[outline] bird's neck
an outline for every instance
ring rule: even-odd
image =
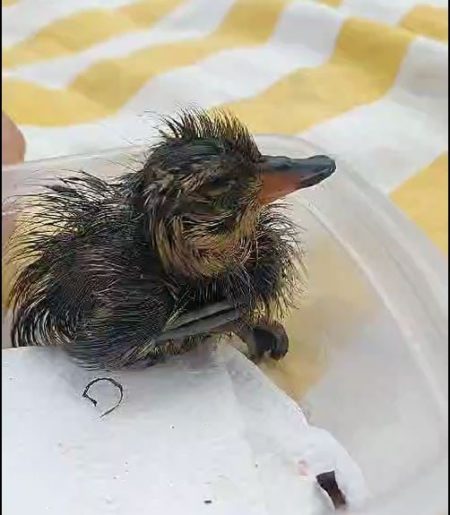
[[[167,272],[190,279],[211,278],[219,275],[231,269],[237,265],[242,266],[249,258],[253,249],[257,226],[257,220],[242,222],[235,228],[223,233],[217,233],[207,230],[204,226],[187,224],[181,219],[174,218],[170,223],[158,222],[153,229],[155,244],[160,256],[163,265]]]

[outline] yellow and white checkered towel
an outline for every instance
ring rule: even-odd
[[[352,163],[355,169],[391,197],[446,253],[448,245],[447,209],[448,157],[447,153],[448,45],[448,0],[80,0],[3,0],[3,109],[20,125],[28,141],[28,159],[90,151],[147,140],[154,120],[149,113],[169,113],[188,103],[205,107],[224,106],[233,110],[255,133],[272,132],[302,136]]]

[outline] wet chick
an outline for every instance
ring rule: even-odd
[[[144,166],[138,171],[126,174],[114,181],[106,181],[83,172],[62,180],[29,199],[33,212],[26,221],[24,230],[11,240],[10,255],[20,263],[21,256],[26,256],[12,284],[10,302],[13,312],[12,341],[14,346],[41,345],[61,345],[78,361],[86,367],[113,369],[135,366],[149,366],[171,355],[182,353],[198,345],[212,334],[234,333],[247,343],[251,358],[257,360],[267,352],[274,360],[283,357],[288,349],[288,337],[277,319],[290,303],[295,285],[296,262],[299,257],[294,228],[274,201],[295,190],[319,183],[335,170],[334,162],[325,156],[297,159],[262,155],[245,127],[231,115],[221,112],[188,111],[165,121],[160,143],[151,148]]]

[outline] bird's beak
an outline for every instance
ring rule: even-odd
[[[332,175],[336,168],[335,162],[330,157],[318,155],[309,158],[299,159],[295,159],[282,156],[262,156],[261,168],[262,188],[260,192],[259,199],[263,204],[267,204],[279,199],[297,190],[316,185]]]

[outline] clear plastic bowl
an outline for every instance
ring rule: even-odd
[[[301,227],[309,272],[308,291],[300,310],[290,315],[287,325],[291,338],[291,351],[282,363],[264,365],[264,370],[302,405],[312,422],[329,430],[347,449],[363,470],[373,497],[363,513],[370,515],[443,515],[447,513],[448,381],[448,316],[447,263],[430,243],[381,195],[371,188],[343,162],[338,159],[338,172],[322,186],[291,195],[292,215]],[[14,217],[14,204],[9,202],[10,196],[23,194],[56,177],[82,169],[104,176],[114,175],[142,160],[144,148],[121,149],[94,155],[49,160],[3,169],[2,225],[5,230]],[[298,139],[273,136],[259,136],[256,141],[265,153],[304,156],[323,152]],[[8,316],[3,317],[3,337],[8,339]]]

